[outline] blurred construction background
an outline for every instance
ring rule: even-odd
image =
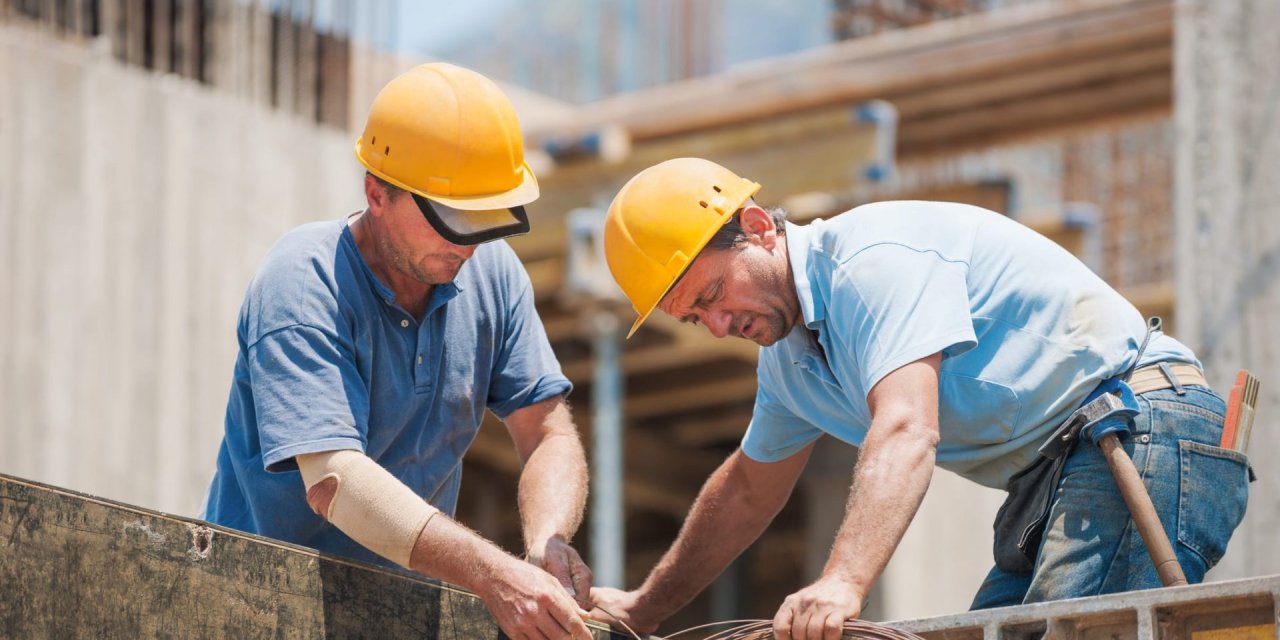
[[[574,392],[575,415],[591,450],[597,421],[621,418],[623,490],[592,495],[621,509],[619,582],[635,586],[672,540],[703,479],[736,445],[747,425],[755,390],[754,345],[712,339],[656,317],[611,360],[608,321],[617,306],[592,286],[590,252],[574,254],[572,220],[588,220],[636,170],[670,156],[703,155],[765,185],[758,199],[804,221],[880,199],[940,199],[977,204],[1005,213],[1063,244],[1200,355],[1213,386],[1226,391],[1237,368],[1250,368],[1264,383],[1251,452],[1258,475],[1246,519],[1211,580],[1280,573],[1280,478],[1273,460],[1280,451],[1280,340],[1271,331],[1280,308],[1280,113],[1280,4],[1272,0],[599,0],[488,0],[484,2],[300,0],[0,0],[0,471],[178,514],[195,515],[212,472],[235,353],[234,321],[248,280],[274,239],[301,222],[336,218],[362,208],[361,173],[351,149],[373,95],[392,76],[418,62],[437,57],[469,66],[503,83],[519,111],[544,197],[529,207],[535,232],[512,241],[534,281],[539,310]],[[675,629],[711,619],[770,618],[783,597],[817,575],[841,515],[857,450],[832,441],[820,446],[792,500],[757,544],[705,595],[669,624]],[[864,612],[872,620],[961,612],[991,565],[990,523],[1003,496],[939,470],[917,518]],[[521,545],[514,499],[519,462],[503,427],[491,419],[467,455],[459,519],[516,552]],[[592,517],[576,543],[599,558],[588,531],[604,526]],[[599,390],[617,384],[620,402]]]

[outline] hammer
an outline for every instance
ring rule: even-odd
[[[1148,493],[1131,459],[1120,444],[1115,433],[1108,433],[1099,440],[1098,445],[1107,461],[1116,483],[1137,527],[1159,576],[1163,586],[1180,586],[1188,583]]]

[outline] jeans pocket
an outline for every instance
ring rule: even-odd
[[[1248,478],[1248,461],[1245,455],[1236,451],[1182,439],[1179,443],[1181,465],[1177,539],[1179,544],[1193,552],[1204,561],[1206,569],[1213,567],[1222,557],[1233,531],[1242,520],[1247,506]]]

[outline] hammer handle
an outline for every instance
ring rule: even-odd
[[[1186,585],[1187,581],[1147,491],[1131,459],[1120,444],[1115,434],[1106,434],[1099,443],[1117,484],[1154,564],[1163,586],[1175,586]]]

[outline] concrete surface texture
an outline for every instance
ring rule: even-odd
[[[262,256],[282,232],[305,221],[337,218],[362,207],[361,172],[348,135],[266,109],[189,82],[119,65],[109,55],[17,27],[0,26],[0,143],[0,339],[0,405],[7,413],[0,464],[4,472],[184,515],[195,513],[211,474],[235,352],[235,322],[244,288]]]
[[[1280,307],[1280,166],[1280,41],[1273,32],[1280,21],[1280,4],[1270,0],[1241,0],[1237,2],[1180,1],[1176,29],[1176,118],[1175,219],[1177,230],[1177,312],[1183,336],[1203,360],[1211,386],[1229,391],[1237,369],[1248,368],[1261,382],[1261,396],[1250,448],[1258,481],[1252,485],[1248,511],[1223,561],[1210,577],[1220,579],[1280,573],[1280,554],[1275,553],[1280,537],[1280,479],[1275,458],[1280,449],[1280,339],[1276,333]]]

